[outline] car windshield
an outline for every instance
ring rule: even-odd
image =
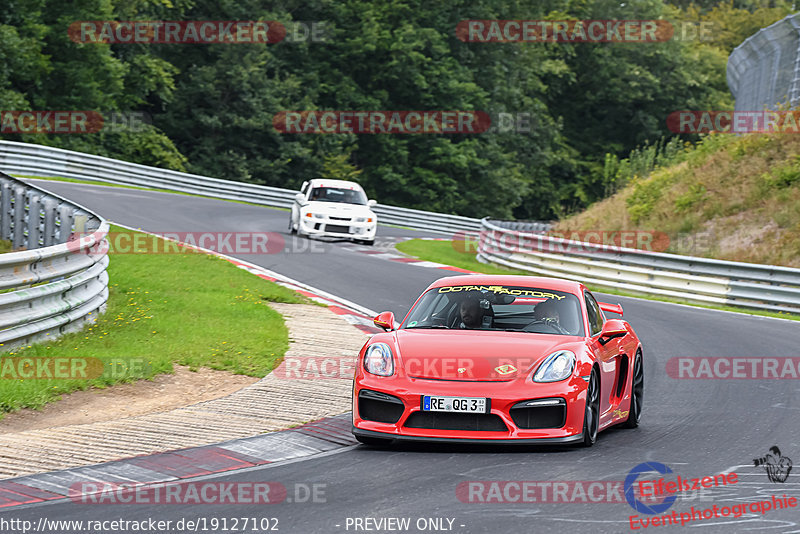
[[[400,328],[407,329],[441,328],[446,329],[471,329],[528,332],[533,333],[584,336],[584,330],[579,299],[571,293],[541,288],[495,285],[466,285],[434,288],[426,292],[410,312]]]
[[[356,189],[352,189],[328,187],[317,187],[311,190],[308,201],[331,202],[346,203],[350,204],[367,205],[367,199],[363,191]]]

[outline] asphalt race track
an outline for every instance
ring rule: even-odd
[[[753,502],[783,495],[800,497],[799,466],[783,483],[771,482],[763,468],[753,466],[753,459],[764,455],[775,445],[787,457],[800,463],[800,388],[797,380],[673,379],[665,373],[669,358],[687,356],[762,358],[800,356],[800,323],[607,295],[606,300],[623,303],[626,318],[633,325],[645,346],[645,407],[639,429],[612,429],[601,433],[593,449],[549,449],[525,447],[434,446],[408,445],[384,451],[357,445],[308,459],[214,476],[215,481],[280,481],[289,491],[287,501],[269,505],[84,505],[61,501],[0,512],[0,519],[152,519],[164,520],[263,517],[276,517],[279,532],[456,532],[460,533],[549,532],[631,532],[629,517],[638,513],[616,491],[610,492],[610,503],[571,493],[555,502],[513,502],[519,492],[509,492],[506,502],[470,502],[466,493],[457,493],[458,484],[474,481],[541,481],[543,489],[567,481],[620,482],[641,462],[661,462],[684,478],[698,478],[735,470],[739,483],[676,501],[667,513]],[[426,284],[449,273],[374,257],[345,242],[316,242],[310,251],[306,239],[293,240],[287,233],[288,212],[189,196],[47,181],[38,185],[84,205],[115,222],[155,232],[218,231],[280,232],[291,250],[267,255],[234,255],[377,311],[390,310],[402,317]],[[679,530],[709,532],[757,531],[800,532],[799,508],[693,522]],[[356,522],[355,518],[410,518],[408,529],[377,528],[377,522]],[[404,229],[380,227],[378,237],[436,236]],[[321,489],[316,502],[302,498],[302,489],[317,483]],[[647,531],[675,531],[675,526],[652,526]],[[259,532],[240,526],[227,532]]]

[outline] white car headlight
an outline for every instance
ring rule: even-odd
[[[323,219],[324,217],[324,215],[322,214],[315,214],[317,213],[313,214],[313,217],[319,219]]]
[[[382,343],[375,343],[368,348],[365,354],[364,361],[364,367],[367,372],[380,376],[390,376],[394,374],[394,360],[392,352],[388,344]]]
[[[366,217],[357,217],[355,220],[355,222],[359,223],[363,223],[367,221]]]
[[[576,356],[572,351],[566,350],[560,350],[551,354],[544,360],[535,373],[533,377],[533,381],[538,382],[554,382],[563,380],[569,377],[573,372],[576,362]]]

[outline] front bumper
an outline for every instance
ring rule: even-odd
[[[300,222],[300,227],[303,233],[310,235],[366,240],[374,240],[376,233],[377,221],[359,223],[361,222],[331,220],[326,218],[321,219],[313,218],[301,217]]]
[[[404,442],[450,443],[479,444],[484,444],[489,443],[493,444],[536,445],[565,445],[577,443],[583,441],[583,433],[573,436],[550,438],[537,438],[531,439],[519,438],[513,439],[491,438],[446,438],[423,436],[401,435],[365,430],[360,430],[353,425],[352,429],[352,433],[356,436],[372,438],[379,438]]]
[[[450,381],[393,377],[384,378],[362,375],[357,378],[353,392],[353,433],[358,436],[415,441],[436,441],[520,443],[550,443],[563,444],[582,440],[586,395],[586,382],[577,375],[558,383],[533,384],[529,381],[487,382]],[[421,409],[421,397],[425,395],[464,397],[486,397],[490,399],[489,413],[441,417]],[[542,416],[542,427],[530,428],[538,424],[537,417],[522,419],[518,410],[523,402],[563,399],[563,418]],[[386,410],[382,411],[363,401],[365,394],[370,401],[386,397]],[[435,414],[450,414],[450,412],[435,412]]]

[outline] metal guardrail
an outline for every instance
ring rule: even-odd
[[[26,175],[70,178],[188,193],[222,199],[243,201],[272,207],[289,208],[297,191],[293,190],[219,179],[131,163],[103,157],[39,145],[6,141],[0,141],[0,170],[17,175]],[[465,217],[379,204],[373,208],[380,223],[394,224],[416,229],[443,233],[480,230],[480,219]]]
[[[514,223],[483,219],[478,246],[478,259],[540,275],[578,280],[604,288],[629,291],[645,295],[680,298],[694,303],[727,305],[781,312],[800,313],[800,270],[786,267],[753,264],[686,256],[575,241],[529,232],[521,232],[513,229]]]
[[[85,321],[94,319],[104,309],[108,296],[108,277],[106,270],[109,260],[104,246],[98,246],[108,232],[108,223],[100,217],[78,205],[4,174],[0,173],[0,239],[10,241],[14,251],[0,255],[0,342],[5,350],[49,336],[55,336],[80,328]]]

